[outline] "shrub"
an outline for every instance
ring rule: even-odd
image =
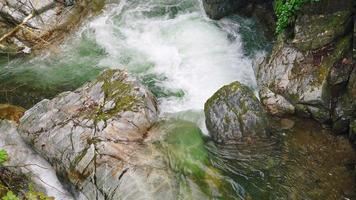
[[[317,2],[321,0],[276,0],[275,3],[275,12],[277,17],[276,32],[277,34],[281,33],[281,32],[295,21],[295,18],[296,14],[306,2],[307,3]]]
[[[8,191],[6,195],[1,199],[3,200],[20,200],[12,191]]]

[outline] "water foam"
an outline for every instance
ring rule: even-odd
[[[92,34],[98,44],[106,50],[108,56],[100,62],[101,67],[114,66],[120,68],[126,68],[137,75],[154,74],[166,77],[156,84],[169,90],[175,91],[182,90],[185,97],[169,96],[160,99],[161,109],[164,113],[173,113],[190,110],[202,110],[205,102],[214,92],[224,85],[237,80],[250,86],[255,87],[255,81],[250,59],[244,55],[241,38],[236,33],[233,39],[228,37],[231,31],[225,30],[213,21],[206,18],[199,4],[192,4],[194,9],[179,10],[179,5],[187,1],[175,0],[165,4],[154,0],[123,2],[111,8],[109,12],[99,17],[88,25],[88,29]],[[154,9],[163,10],[159,15],[151,11]],[[177,10],[172,15],[171,10]]]

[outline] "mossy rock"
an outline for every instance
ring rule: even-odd
[[[302,15],[297,18],[294,29],[295,34],[293,41],[293,45],[297,47],[299,50],[304,51],[316,50],[332,42],[337,38],[343,35],[348,28],[351,24],[352,15],[351,11],[347,10],[333,13],[328,13],[321,15]]]
[[[267,118],[261,104],[250,88],[238,82],[234,82],[229,85],[224,86],[215,93],[205,104],[206,125],[214,141],[221,143],[232,143],[237,142],[243,139],[258,136],[266,137],[267,133]]]

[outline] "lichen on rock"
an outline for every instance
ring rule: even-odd
[[[347,113],[355,112],[354,108],[348,106],[348,112],[342,112],[341,105],[349,105],[352,98],[350,95],[346,96],[347,85],[353,84],[349,80],[355,66],[352,59],[352,5],[352,1],[348,0],[342,2],[334,0],[322,0],[322,1],[304,5],[297,15],[295,23],[285,34],[279,35],[272,51],[263,62],[256,67],[256,75],[260,90],[260,95],[263,103],[271,114],[280,116],[294,114],[304,117],[312,118],[324,124],[327,124],[335,128],[335,133],[347,132],[351,116]]]
[[[157,120],[158,112],[155,100],[150,92],[124,71],[118,70],[107,70],[100,75],[98,79],[83,86],[75,91],[63,93],[51,100],[43,100],[25,113],[20,122],[19,130],[24,139],[30,144],[45,158],[52,164],[59,174],[67,180],[80,194],[80,198],[97,199],[115,199],[120,198],[124,195],[144,195],[159,196],[167,193],[170,189],[153,189],[155,182],[167,183],[167,187],[173,187],[169,174],[160,163],[154,160],[156,154],[154,149],[148,148],[149,145],[142,144],[146,136],[148,130]],[[131,185],[138,190],[130,194],[128,188],[119,185]],[[153,170],[156,168],[163,168],[162,170]]]
[[[258,136],[266,137],[267,133],[267,117],[259,101],[252,91],[246,86],[238,82],[234,82],[229,85],[227,85],[218,90],[205,104],[206,125],[212,137],[216,142],[223,143],[232,143]]]

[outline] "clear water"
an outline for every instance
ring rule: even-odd
[[[29,60],[16,60],[0,68],[0,80],[3,86],[1,92],[7,92],[8,99],[1,100],[29,107],[41,98],[53,95],[61,91],[75,88],[94,77],[104,68],[125,68],[134,74],[154,92],[159,98],[163,113],[175,113],[190,110],[202,110],[205,101],[222,85],[238,80],[252,87],[256,86],[251,65],[251,60],[246,54],[240,34],[240,22],[245,23],[249,21],[241,18],[227,19],[220,22],[211,21],[204,14],[199,1],[189,0],[177,0],[165,1],[153,0],[135,1],[107,4],[107,9],[104,14],[91,21],[66,44],[56,49],[51,49],[52,53]],[[28,93],[31,98],[26,101],[21,97],[21,88]],[[252,47],[261,42],[264,38],[260,38],[247,45]],[[247,53],[251,54],[252,49],[248,46]],[[253,33],[253,30],[242,30],[246,32]],[[252,35],[262,35],[260,32]]]
[[[237,80],[252,88],[256,87],[252,64],[253,57],[270,47],[263,36],[263,29],[254,20],[233,16],[214,22],[205,16],[200,0],[123,0],[118,3],[108,3],[101,15],[91,20],[61,47],[52,47],[42,55],[31,58],[15,59],[9,62],[5,57],[0,60],[0,101],[23,106],[27,108],[44,98],[50,98],[63,91],[75,89],[84,83],[95,78],[100,72],[107,68],[127,69],[149,88],[157,96],[163,118],[172,118],[191,121],[205,131],[203,109],[205,101],[217,90],[224,85]],[[212,182],[227,183],[233,189],[229,195],[244,199],[311,199],[319,194],[320,190],[328,190],[331,194],[336,196],[346,189],[355,186],[349,178],[330,179],[344,188],[334,185],[320,186],[308,194],[308,187],[313,184],[302,186],[308,178],[306,165],[311,165],[312,172],[320,171],[321,173],[312,176],[312,180],[318,181],[319,177],[325,177],[329,170],[321,165],[308,163],[317,158],[304,159],[303,154],[313,154],[318,149],[333,141],[332,139],[319,143],[323,139],[317,133],[319,129],[314,131],[310,140],[316,143],[315,149],[305,150],[304,145],[298,138],[284,139],[279,137],[266,141],[259,141],[252,145],[238,145],[221,148],[209,142],[202,147],[202,143],[196,135],[197,130],[190,125],[185,128],[179,125],[174,131],[172,138],[164,144],[173,158],[173,166],[196,169],[199,173],[191,176],[199,180],[200,172]],[[344,162],[339,160],[329,167],[338,168],[335,176],[344,177],[350,175],[343,167]],[[336,148],[347,149],[345,160],[354,160],[354,154],[346,144]],[[192,130],[196,144],[186,144],[190,130]],[[329,148],[327,154],[317,155],[325,160],[333,151]],[[303,135],[305,130],[301,127],[297,132]],[[186,149],[185,145],[194,146]],[[297,177],[304,177],[299,182]],[[176,135],[181,130],[182,134]]]

